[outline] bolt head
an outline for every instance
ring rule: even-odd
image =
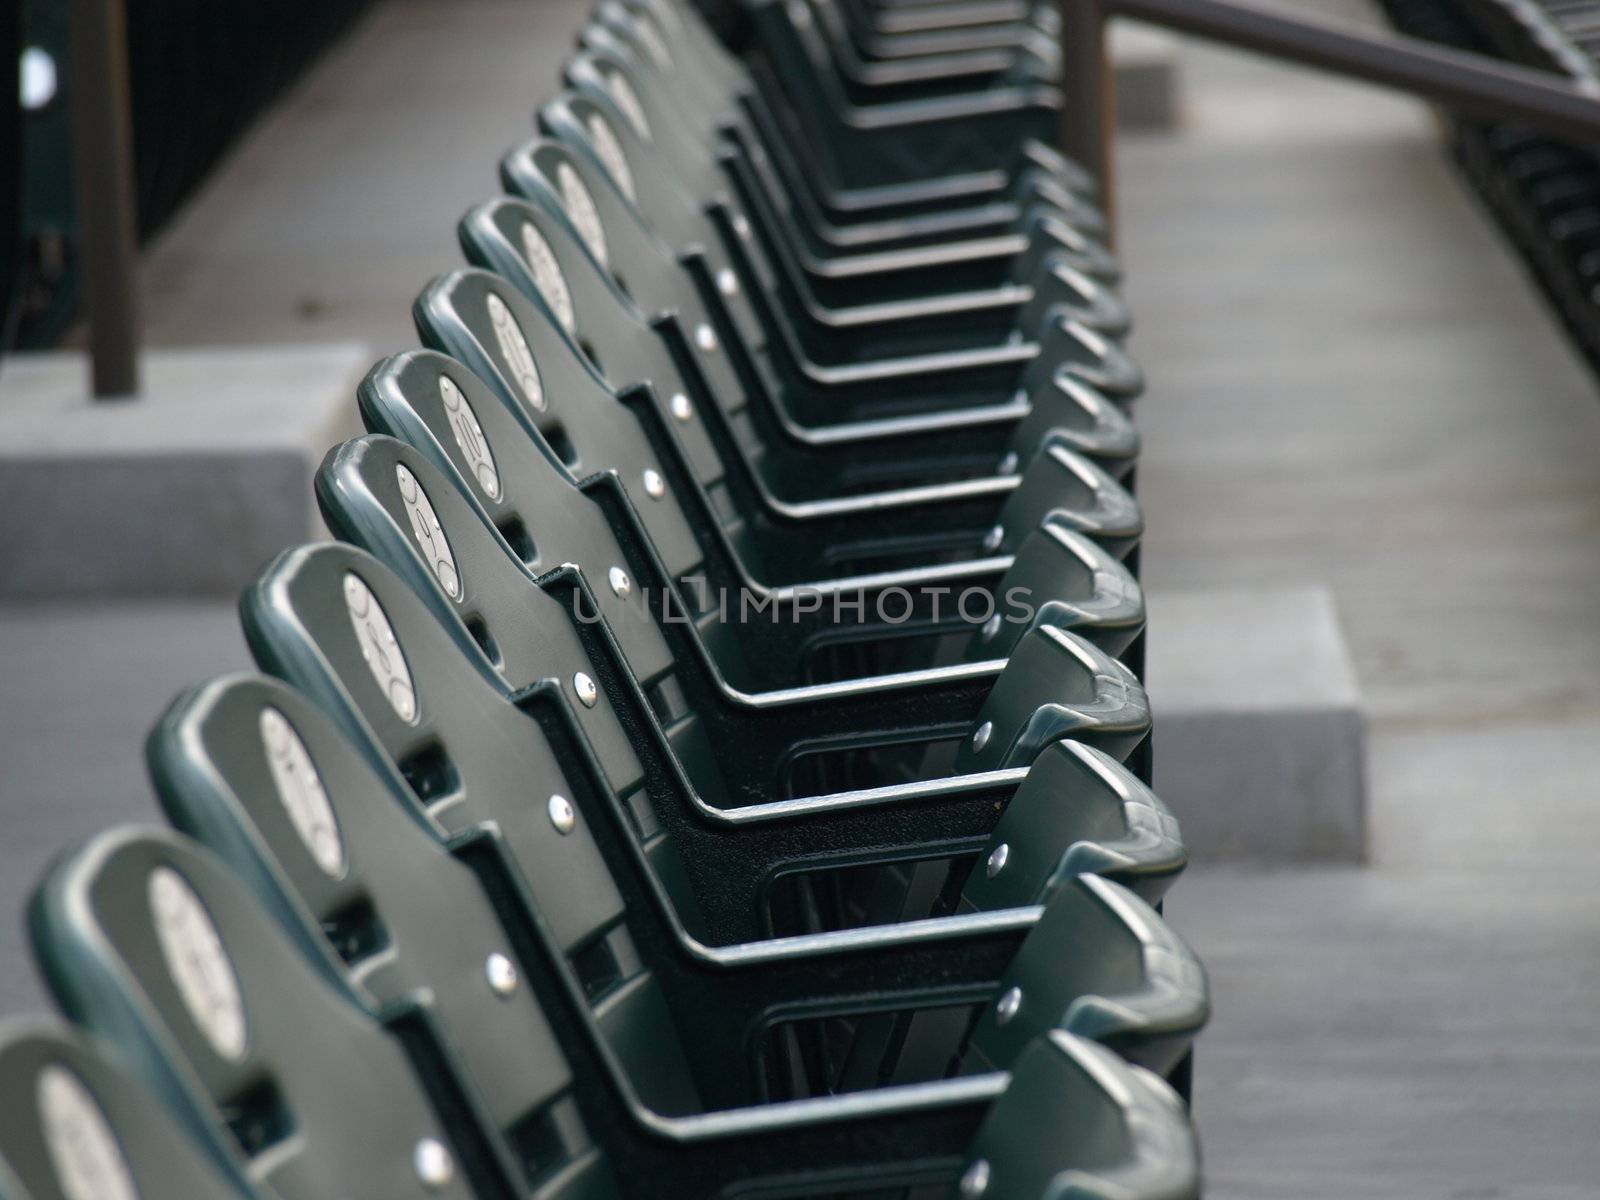
[[[664,479],[659,472],[653,469],[646,469],[642,474],[642,482],[646,493],[652,500],[660,500],[665,496],[666,490]]]
[[[576,812],[571,802],[565,797],[559,794],[552,794],[547,803],[547,811],[551,822],[558,832],[564,835],[570,834],[576,826]]]
[[[1010,851],[1007,843],[1001,842],[991,853],[986,862],[986,877],[993,880],[1005,867],[1009,860]]]
[[[971,1164],[960,1180],[959,1193],[962,1200],[977,1200],[987,1191],[991,1176],[991,1167],[985,1159],[978,1159]]]
[[[707,353],[714,352],[718,346],[718,340],[714,331],[709,325],[702,323],[695,330],[695,343],[700,350]]]
[[[627,598],[631,593],[632,588],[631,581],[626,571],[621,566],[614,566],[609,569],[608,578],[611,589],[620,598]]]
[[[675,419],[681,422],[686,422],[693,418],[693,408],[687,396],[682,392],[673,394],[670,400],[670,410]]]
[[[443,1143],[432,1137],[424,1137],[417,1142],[413,1154],[413,1168],[420,1182],[430,1190],[439,1190],[451,1185],[455,1176],[455,1168],[452,1156]]]
[[[597,704],[599,697],[598,689],[596,683],[587,673],[579,672],[574,675],[573,686],[576,694],[581,703],[586,707],[592,708]]]
[[[1001,459],[997,469],[1000,475],[1010,475],[1016,473],[1021,459],[1015,450],[1009,452]]]
[[[976,753],[981,753],[988,744],[993,732],[993,726],[992,721],[984,721],[975,731],[971,740],[972,749]]]
[[[724,296],[730,297],[739,293],[739,284],[737,276],[734,271],[728,268],[724,268],[717,273],[716,284],[719,292]]]
[[[998,634],[1001,628],[1002,622],[1000,614],[995,613],[981,627],[980,634],[982,641],[987,642],[992,641]]]
[[[997,523],[985,536],[982,543],[984,551],[988,553],[993,553],[999,549],[1004,539],[1004,528]]]
[[[996,1005],[996,1021],[998,1026],[1005,1026],[1016,1016],[1021,1007],[1023,999],[1023,993],[1019,987],[1013,986],[1002,995]]]
[[[520,982],[517,970],[511,959],[501,952],[493,952],[487,958],[485,964],[485,974],[489,987],[498,997],[508,997],[516,991]]]

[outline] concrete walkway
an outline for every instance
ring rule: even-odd
[[[1150,588],[1325,583],[1333,589],[1370,713],[1371,866],[1364,868],[1256,874],[1195,868],[1173,892],[1168,912],[1209,964],[1217,1016],[1201,1043],[1196,1102],[1213,1195],[1263,1200],[1369,1197],[1557,1199],[1593,1196],[1600,1173],[1600,874],[1600,402],[1492,227],[1449,173],[1426,110],[1365,90],[1185,45],[1189,126],[1181,137],[1123,141],[1120,156],[1124,259],[1152,394],[1139,411],[1147,448],[1140,475],[1150,531],[1144,560]]]

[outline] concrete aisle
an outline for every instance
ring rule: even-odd
[[[1213,1196],[1268,1200],[1391,1196],[1549,1200],[1592,1196],[1600,1168],[1600,1004],[1600,905],[1594,867],[1600,845],[1600,408],[1596,392],[1486,220],[1449,172],[1424,109],[1365,90],[1188,45],[1183,49],[1189,123],[1182,136],[1124,141],[1120,155],[1124,254],[1150,395],[1139,411],[1147,448],[1140,475],[1150,530],[1144,560],[1151,588],[1320,582],[1332,586],[1371,716],[1371,867],[1253,874],[1195,867],[1173,892],[1168,911],[1210,967],[1217,1016],[1201,1044],[1196,1102]]]

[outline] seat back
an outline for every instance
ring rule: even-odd
[[[476,645],[513,692],[523,692],[546,680],[565,682],[584,672],[602,683],[606,676],[584,647],[574,624],[595,619],[601,613],[595,600],[579,597],[574,612],[541,588],[471,499],[416,451],[395,439],[370,435],[332,449],[317,474],[315,485],[323,515],[335,534],[370,551],[402,576],[443,625],[464,624]],[[575,705],[574,712],[604,768],[611,793],[626,797],[642,783],[642,769],[610,702]],[[629,571],[614,563],[603,576],[593,578],[591,592],[630,593],[635,585]]]
[[[1047,744],[1066,738],[1088,742],[1123,760],[1149,735],[1150,705],[1142,684],[1128,668],[1076,634],[1048,625],[1037,625],[1021,637],[963,742],[954,755],[953,771],[960,774],[1030,764]]]
[[[543,1171],[566,1169],[585,1146],[547,1137],[572,1079],[532,990],[516,982],[526,972],[479,880],[444,847],[444,834],[394,772],[364,753],[312,702],[279,681],[253,675],[220,679],[178,697],[148,738],[147,756],[160,801],[174,825],[214,851],[285,922],[309,912],[347,970],[382,1006],[399,1005],[424,995],[450,1051],[522,1162]]]
[[[350,987],[323,939],[304,917],[288,926],[210,854],[178,834],[122,829],[101,835],[53,867],[34,896],[29,916],[36,954],[56,1000],[75,1021],[116,1043],[182,1122],[223,1131],[248,1164],[246,1172],[288,1198],[312,1200],[334,1195],[457,1196],[505,1195],[506,1182],[475,1131],[476,1114],[443,1078],[421,1076],[401,1046]]]
[[[562,331],[555,313],[524,296],[510,282],[482,270],[465,270],[438,278],[423,291],[413,308],[423,342],[461,361],[523,415],[544,437],[568,472],[581,479],[597,471],[614,471],[674,576],[693,569],[702,559],[675,484],[682,476],[674,470],[672,442],[657,445]]]
[[[1110,1046],[1125,1058],[1163,1075],[1173,1069],[1210,1013],[1205,974],[1196,956],[1149,904],[1115,882],[1086,873],[1055,889],[1040,919],[1001,980],[994,1000],[981,1014],[962,1068],[974,1072],[1009,1068],[1026,1045],[1047,1030],[1064,1030]]]
[[[1050,745],[1030,763],[1027,776],[1001,816],[965,882],[960,900],[960,911],[990,911],[1038,903],[1058,887],[1081,872],[1113,878],[1150,903],[1157,903],[1187,860],[1178,820],[1150,789],[1108,754],[1073,740],[1061,740]]]
[[[683,936],[679,913],[696,920],[692,892],[662,884],[681,879],[670,840],[644,845],[636,812],[608,791],[602,772],[561,699],[539,705],[548,727],[525,712],[454,614],[444,623],[400,578],[367,553],[345,545],[322,544],[286,551],[246,593],[240,605],[247,639],[261,666],[317,701],[378,764],[396,767],[430,814],[452,835],[495,828],[559,947],[646,1103],[663,1112],[694,1111],[698,1081],[668,1049],[682,1044],[646,959],[662,941]],[[556,684],[576,708],[610,704],[592,667]]]
[[[1066,1033],[1055,1032],[1031,1042],[1017,1059],[1004,1097],[994,1105],[980,1130],[951,1200],[1082,1200],[1198,1200],[1201,1190],[1198,1148],[1182,1101],[1154,1074],[1121,1062],[1111,1051]]]
[[[358,388],[358,402],[366,428],[406,442],[464,486],[517,557],[537,576],[568,562],[577,563],[589,579],[606,579],[611,567],[629,561],[603,512],[559,463],[542,436],[460,362],[433,351],[419,350],[388,357],[373,367]],[[670,653],[644,606],[649,598],[642,589],[622,598],[609,588],[600,588],[595,597],[638,677],[647,683],[670,666]],[[656,520],[655,529],[666,532],[665,540],[652,540],[662,566],[674,577],[691,570],[699,560],[695,539],[677,509],[680,520]]]
[[[138,1200],[142,1197],[191,1197],[195,1200],[271,1200],[275,1193],[266,1184],[254,1188],[245,1180],[243,1166],[211,1127],[185,1126],[117,1059],[113,1048],[67,1026],[32,1021],[0,1027],[0,1200]]]

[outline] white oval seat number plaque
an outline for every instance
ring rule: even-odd
[[[601,265],[609,270],[609,254],[604,229],[592,196],[574,168],[568,162],[560,162],[557,168],[557,183],[569,215],[589,251]]]
[[[543,410],[545,403],[542,385],[532,353],[524,335],[503,300],[491,291],[486,302],[487,309],[504,362],[532,406],[537,410]]]
[[[36,1082],[36,1104],[42,1135],[55,1177],[65,1200],[138,1200],[138,1193],[120,1146],[101,1109],[89,1090],[72,1071],[56,1063],[42,1068]]]
[[[441,586],[451,599],[459,601],[462,595],[461,577],[448,540],[426,493],[410,470],[402,464],[396,464],[396,475],[399,492],[407,511],[414,536],[423,555]]]
[[[476,482],[491,499],[498,501],[501,497],[501,487],[497,469],[490,447],[472,408],[458,386],[448,376],[440,376],[440,394],[451,430]]]
[[[148,885],[149,901],[159,944],[169,973],[196,1026],[217,1053],[227,1060],[242,1058],[246,1044],[246,1028],[243,1005],[236,975],[212,920],[190,885],[173,868],[162,866],[151,872]]]
[[[531,222],[523,222],[521,230],[524,254],[533,272],[536,285],[541,295],[555,313],[563,329],[570,334],[575,330],[575,311],[569,288],[553,251],[544,237]]]
[[[385,613],[365,583],[351,572],[345,576],[343,588],[348,610],[362,656],[378,685],[399,717],[408,723],[414,723],[418,714],[417,699],[408,665]]]
[[[618,108],[626,115],[638,134],[647,141],[652,139],[652,132],[639,97],[627,78],[619,72],[613,72],[607,79],[608,90]]]
[[[584,123],[597,153],[615,182],[631,202],[637,202],[635,183],[621,145],[609,122],[597,112],[591,112]]]
[[[345,869],[345,851],[338,825],[319,775],[304,744],[288,720],[278,710],[269,707],[262,710],[259,721],[260,732],[271,776],[279,797],[295,830],[320,870],[335,879],[343,876]]]

